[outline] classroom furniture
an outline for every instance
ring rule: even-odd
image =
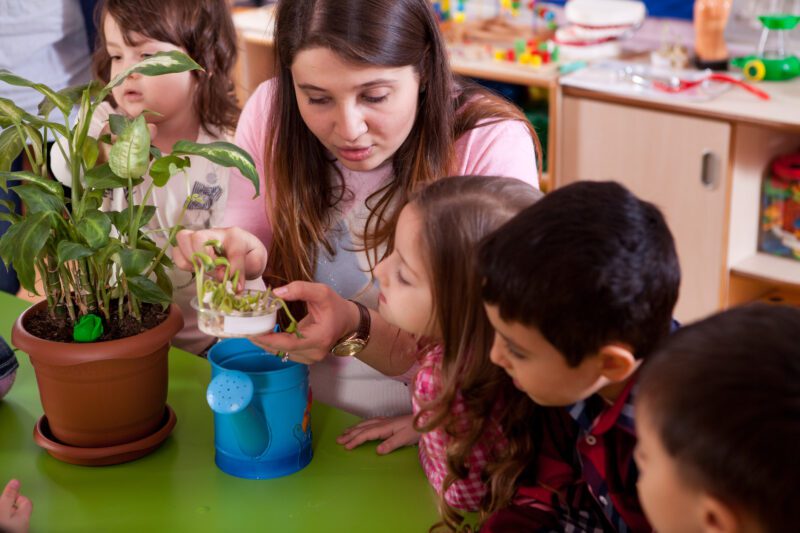
[[[800,81],[763,83],[757,86],[771,95],[771,100],[764,101],[743,90],[734,88],[709,102],[695,103],[617,94],[571,86],[568,78],[561,78],[563,102],[557,152],[561,168],[556,187],[579,179],[620,181],[641,197],[658,205],[665,214],[676,241],[683,274],[680,298],[675,315],[681,322],[698,319],[720,309],[754,300],[774,290],[800,291],[800,262],[757,252],[761,182],[763,174],[774,156],[800,150]]]
[[[206,388],[211,374],[207,360],[174,348],[170,351],[170,377],[168,403],[177,413],[177,424],[171,436],[152,454],[133,462],[107,467],[74,466],[53,459],[33,442],[33,427],[42,414],[34,373],[27,355],[19,353],[18,379],[0,405],[0,485],[13,477],[21,480],[23,493],[35,502],[31,532],[141,532],[146,531],[193,532],[236,532],[259,531],[301,532],[394,532],[425,531],[438,520],[436,498],[419,464],[416,447],[402,449],[385,456],[378,456],[372,443],[348,452],[334,440],[347,427],[359,421],[356,417],[317,402],[312,408],[313,458],[309,466],[294,475],[270,480],[246,480],[227,475],[214,466],[213,415],[206,402]],[[0,292],[0,335],[9,340],[12,324],[29,303]]]

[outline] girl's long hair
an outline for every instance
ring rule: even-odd
[[[485,313],[481,296],[481,283],[475,263],[478,244],[482,238],[541,197],[541,193],[530,185],[513,178],[467,176],[441,179],[414,195],[411,201],[421,215],[423,230],[421,245],[426,251],[433,296],[433,321],[442,335],[441,340],[444,348],[441,372],[441,388],[435,401],[423,405],[415,420],[416,429],[425,432],[441,427],[450,438],[447,450],[448,472],[440,492],[440,509],[445,527],[456,530],[463,517],[445,503],[443,495],[454,482],[469,474],[469,457],[473,447],[483,438],[490,420],[497,417],[501,426],[509,429],[510,445],[490,466],[493,474],[482,511],[490,512],[509,502],[513,493],[509,488],[527,463],[533,446],[528,429],[532,423],[532,402],[515,388],[504,370],[490,362],[489,355],[494,339],[494,331]],[[456,419],[452,416],[454,404],[458,399],[462,400],[466,411]]]
[[[299,111],[290,68],[299,52],[316,47],[328,48],[352,64],[388,67],[413,66],[420,77],[420,91],[416,117],[411,132],[392,158],[393,174],[390,182],[367,198],[369,213],[362,242],[371,269],[391,250],[393,232],[400,209],[408,200],[408,196],[422,186],[456,171],[455,140],[470,129],[502,120],[519,120],[528,124],[520,110],[509,103],[472,84],[455,80],[450,70],[444,42],[429,0],[280,0],[276,13],[276,83],[269,120],[270,127],[265,146],[265,167],[268,180],[266,206],[273,230],[267,279],[272,285],[297,280],[313,280],[319,246],[333,255],[334,250],[327,237],[331,211],[346,193],[342,174],[337,172],[324,147],[304,123]],[[529,125],[530,135],[539,153],[537,135]]]
[[[106,16],[112,16],[122,31],[126,44],[133,45],[132,34],[136,33],[157,41],[168,42],[185,49],[190,57],[203,67],[205,71],[191,71],[197,86],[193,103],[203,129],[212,135],[211,126],[230,134],[235,130],[240,111],[237,103],[231,74],[237,57],[236,38],[228,0],[104,0],[98,3],[95,15],[98,31],[97,44],[91,61],[95,78],[109,82],[111,61],[107,52],[103,23]]]

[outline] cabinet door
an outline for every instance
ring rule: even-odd
[[[567,96],[563,101],[563,125],[561,129],[559,186],[577,180],[615,180],[625,185],[638,196],[659,206],[665,216],[676,241],[682,272],[681,292],[675,315],[680,321],[692,321],[720,309],[726,281],[725,255],[729,149],[732,126],[725,122]]]

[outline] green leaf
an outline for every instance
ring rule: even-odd
[[[24,147],[23,141],[20,137],[15,127],[12,126],[7,128],[0,133],[0,171],[10,171],[11,166],[14,161],[22,151]]]
[[[96,264],[104,265],[108,264],[112,256],[120,251],[122,247],[119,241],[112,238],[107,245],[97,251],[95,258]]]
[[[149,205],[144,206],[144,207],[141,219],[139,222],[139,226],[140,228],[147,224],[152,218],[155,214],[156,210],[155,206]],[[134,206],[134,210],[138,210],[139,206]]]
[[[108,243],[111,226],[111,221],[105,212],[98,211],[89,211],[77,224],[77,230],[91,248],[97,250],[104,246]]]
[[[131,292],[142,301],[155,304],[160,304],[166,308],[171,302],[171,298],[155,283],[149,279],[142,276],[127,277],[128,286]]]
[[[12,262],[18,276],[21,286],[37,295],[35,284],[35,273],[34,264],[51,234],[51,213],[43,212],[27,215],[21,222],[11,227],[16,229],[13,240],[13,257]]]
[[[85,167],[88,169],[92,169],[97,161],[99,154],[99,150],[98,141],[92,137],[87,137],[84,144],[82,155]]]
[[[63,187],[59,182],[49,179],[41,177],[29,171],[20,171],[14,172],[0,171],[0,187],[6,188],[7,180],[16,180],[25,181],[36,184],[39,187],[48,192],[57,196],[63,200]]]
[[[69,241],[63,240],[58,243],[57,250],[57,254],[58,262],[61,263],[72,260],[76,260],[93,255],[94,251],[81,244]]]
[[[168,52],[159,52],[147,58],[119,74],[106,85],[98,97],[102,100],[115,87],[120,84],[130,75],[134,73],[139,73],[143,75],[152,76],[196,70],[204,70],[200,66],[184,53],[177,51],[170,51]]]
[[[157,159],[163,157],[163,155],[161,151],[156,146],[152,145],[150,147],[150,152],[153,157]]]
[[[127,234],[128,228],[130,221],[130,214],[126,211],[111,211],[107,213],[111,219],[112,223],[117,230],[121,234]]]
[[[0,80],[12,85],[31,88],[41,93],[64,113],[69,114],[73,106],[73,102],[67,97],[57,92],[44,84],[32,82],[26,79],[16,75],[4,69],[0,69]]]
[[[123,248],[119,251],[120,261],[123,271],[128,278],[139,276],[150,264],[155,256],[155,253],[147,250]]]
[[[100,209],[103,205],[104,195],[105,190],[101,189],[91,189],[85,192],[84,201],[84,209],[87,211]]]
[[[236,167],[243,176],[253,183],[256,193],[254,197],[258,196],[260,192],[260,181],[252,158],[247,152],[235,145],[227,142],[221,141],[203,144],[183,140],[175,143],[171,155],[195,155],[200,156],[225,167]]]
[[[11,100],[4,98],[0,98],[0,127],[5,127],[15,123],[21,123],[26,113],[25,111],[14,104]]]
[[[132,121],[123,115],[117,114],[110,114],[108,119],[110,130],[113,135],[121,135],[124,130]]]
[[[87,188],[100,189],[110,189],[128,187],[128,180],[117,176],[111,169],[109,163],[104,163],[93,168],[86,173],[84,177]],[[144,181],[141,177],[133,180],[133,187]]]
[[[51,130],[58,132],[63,138],[68,139],[70,136],[69,129],[62,124],[57,123],[45,120],[39,117],[25,113],[23,116],[23,121],[40,130],[46,127]]]
[[[63,198],[45,191],[35,185],[27,184],[11,187],[19,196],[26,208],[26,213],[53,212],[61,215],[65,209]]]
[[[42,151],[46,149],[42,133],[28,124],[22,124],[21,126],[27,135],[27,143],[33,151],[34,161],[37,166],[41,166],[44,162],[44,154]]]
[[[70,111],[81,99],[83,92],[88,89],[91,95],[97,97],[102,89],[102,84],[96,81],[92,81],[87,84],[79,85],[70,87],[60,90],[57,94],[71,103]],[[43,116],[47,116],[55,107],[54,103],[48,98],[44,98],[38,107],[38,113]]]
[[[190,166],[190,161],[188,157],[181,157],[174,155],[169,155],[155,160],[151,166],[149,172],[154,184],[158,187],[162,187],[167,184],[168,180],[182,169]]]
[[[158,264],[154,270],[154,272],[156,275],[156,283],[161,290],[171,298],[173,294],[173,287],[171,279],[168,275],[165,268],[164,264]],[[166,257],[166,254],[162,259]]]
[[[140,116],[126,126],[111,149],[109,156],[109,164],[113,172],[121,178],[139,178],[147,172],[149,161],[150,135],[146,125],[144,117]]]

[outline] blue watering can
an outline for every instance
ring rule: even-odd
[[[264,479],[284,476],[295,472],[308,465],[312,457],[310,417],[311,401],[307,366],[292,362],[284,362],[245,339],[236,338],[220,341],[209,350],[208,359],[212,368],[212,378],[207,390],[207,400],[214,414],[215,436],[215,462],[222,471],[234,476],[252,479]]]

